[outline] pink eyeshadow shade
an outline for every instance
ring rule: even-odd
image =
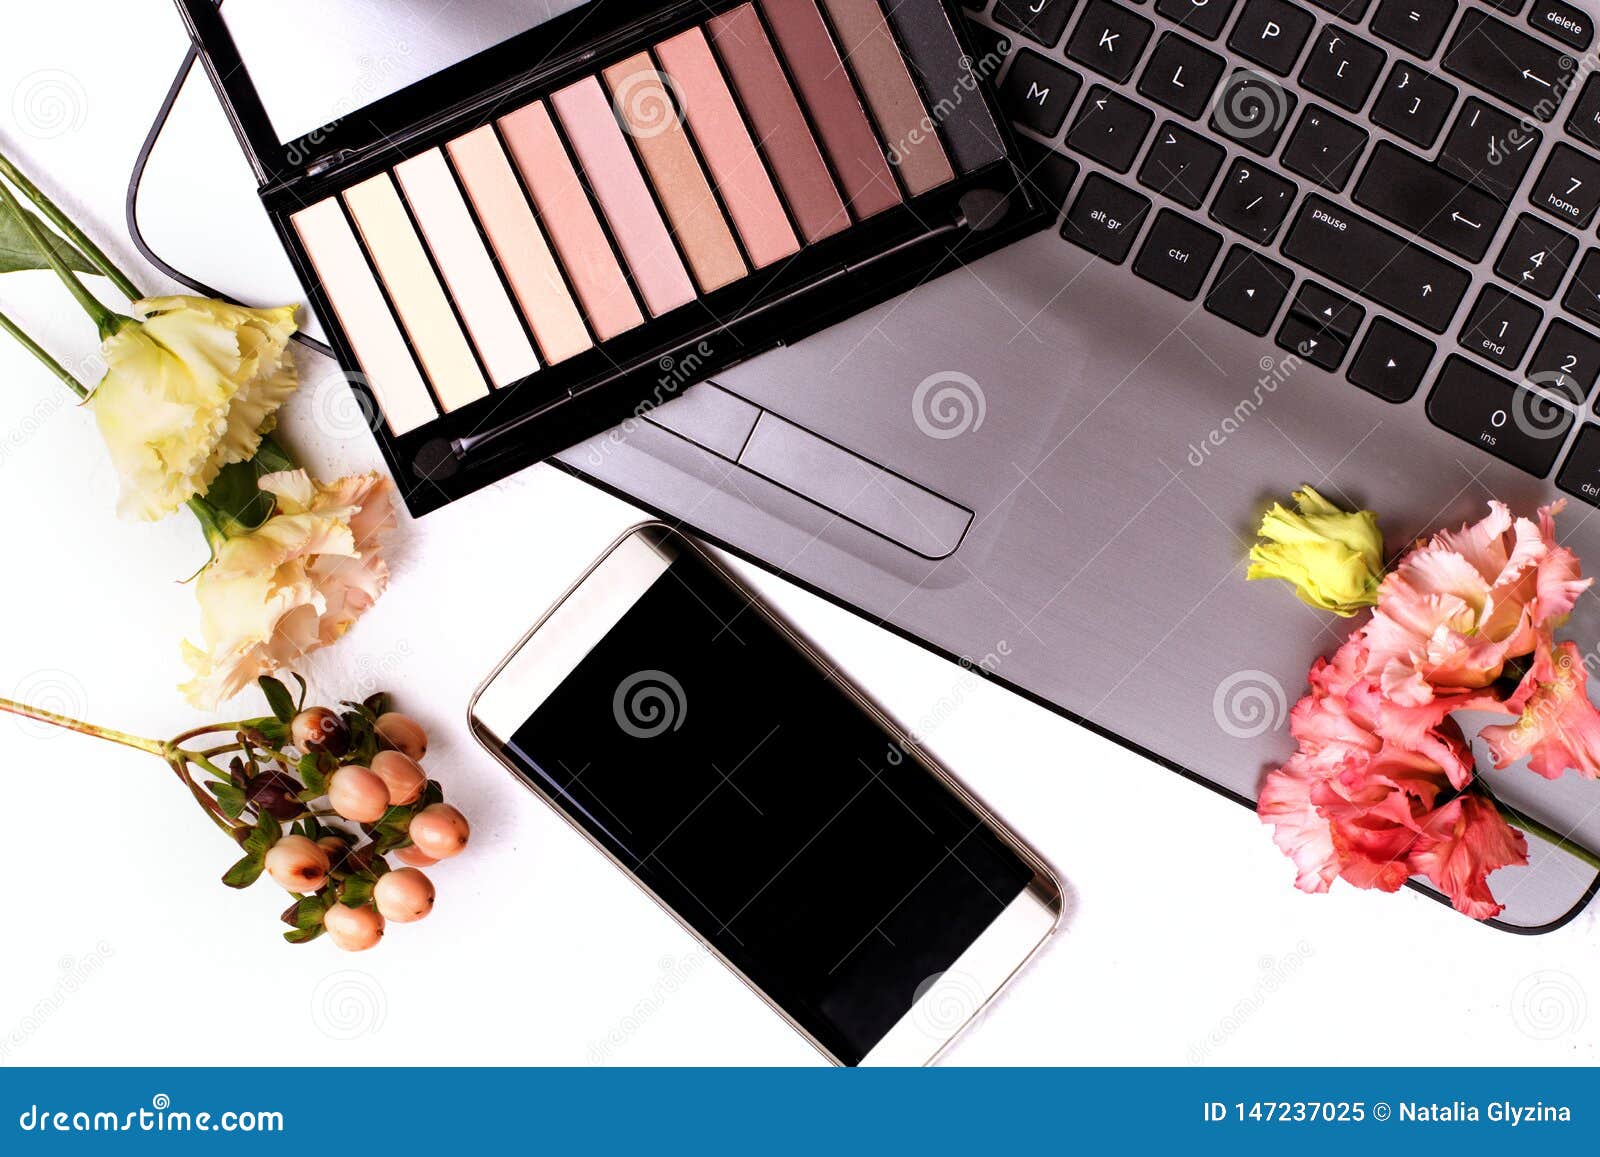
[[[447,149],[520,307],[547,362],[555,364],[593,347],[582,314],[562,278],[561,271],[492,126],[485,126],[447,144]]]
[[[643,317],[574,167],[554,127],[549,111],[541,101],[506,116],[499,122],[508,147],[597,338],[603,341],[641,325]]]
[[[695,289],[614,114],[612,106],[598,78],[590,76],[553,94],[550,100],[558,115],[651,314],[659,316],[695,300]]]
[[[425,240],[456,303],[479,355],[495,385],[506,386],[538,371],[538,359],[443,154],[435,148],[399,164],[394,171]]]
[[[797,253],[800,245],[771,179],[701,29],[695,28],[659,44],[655,53],[682,97],[684,116],[753,264],[759,269]]]
[[[337,198],[328,198],[294,214],[292,219],[317,277],[353,351],[363,377],[374,396],[391,431],[399,436],[435,420],[439,412]]]

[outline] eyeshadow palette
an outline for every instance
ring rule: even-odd
[[[296,98],[292,57],[262,57],[254,46],[265,0],[177,0],[260,181],[262,199],[319,312],[413,513],[422,514],[673,397],[698,380],[858,312],[1043,224],[1010,163],[1007,138],[945,0],[750,0],[652,4],[615,0],[529,2],[524,29],[493,43],[501,27],[467,30],[492,42],[464,59],[380,94],[356,112],[270,110],[251,78],[250,62]],[[398,13],[357,4],[328,40],[372,29]],[[306,7],[297,40],[315,40],[328,6]],[[425,18],[419,0],[399,0],[394,8]]]

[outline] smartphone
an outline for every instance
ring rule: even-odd
[[[838,1065],[918,1065],[933,1061],[1057,929],[1062,911],[1060,883],[1047,865],[702,545],[660,523],[637,526],[614,544],[518,645],[473,696],[468,722],[476,738],[828,1058]]]

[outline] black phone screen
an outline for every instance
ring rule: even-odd
[[[855,1065],[913,1005],[922,987],[943,973],[1028,885],[1034,871],[1017,853],[788,639],[740,589],[686,548],[512,738],[507,754],[532,784],[615,855],[630,871],[832,1053]]]

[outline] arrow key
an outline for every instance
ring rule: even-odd
[[[1415,395],[1436,353],[1434,344],[1384,317],[1376,317],[1373,322],[1347,373],[1348,381],[1390,402],[1403,402]]]
[[[1294,279],[1291,270],[1242,245],[1235,245],[1229,251],[1205,301],[1207,310],[1259,336],[1266,334]]]
[[[1298,355],[1325,370],[1332,371],[1338,368],[1348,350],[1348,340],[1321,328],[1291,311],[1285,318],[1276,336],[1277,345]]]
[[[1345,340],[1346,344],[1353,338],[1365,315],[1365,308],[1313,282],[1308,281],[1301,284],[1292,303],[1290,312]]]
[[[1600,163],[1564,142],[1557,142],[1553,148],[1544,169],[1530,194],[1530,202],[1536,207],[1580,228],[1588,226],[1600,204]]]

